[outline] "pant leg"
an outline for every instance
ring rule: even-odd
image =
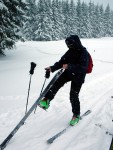
[[[62,74],[57,80],[47,93],[47,94],[44,96],[50,100],[52,100],[58,91],[66,82],[70,81],[69,77],[66,71],[65,70]]]
[[[80,90],[82,86],[82,83],[78,83],[73,81],[71,83],[70,96],[70,103],[71,101],[73,115],[78,116],[76,115],[80,115],[80,107],[79,94]]]

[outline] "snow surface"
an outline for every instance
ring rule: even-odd
[[[70,83],[67,83],[57,94],[55,98],[47,112],[38,107],[36,113],[32,113],[26,121],[25,125],[23,125],[7,145],[6,150],[73,150],[109,150],[110,144],[112,137],[111,135],[105,134],[107,130],[113,134],[113,98],[110,97],[113,96],[113,38],[102,38],[98,39],[81,39],[83,44],[93,56],[94,66],[92,74],[87,75],[86,80],[81,90],[80,94],[81,110],[81,114],[82,114],[89,109],[93,112],[87,116],[82,120],[75,126],[71,128],[63,135],[54,141],[54,143],[50,145],[46,143],[47,139],[48,139],[58,132],[67,127],[70,120],[72,116],[71,107],[69,97]],[[35,62],[37,66],[32,77],[28,109],[30,108],[39,96],[44,80],[45,71],[44,68],[54,64],[66,52],[67,48],[64,41],[54,41],[52,42],[18,42],[16,45],[15,50],[6,51],[6,57],[0,57],[0,144],[5,139],[23,117],[25,113],[25,107],[27,98],[28,88],[30,77],[29,73],[30,67],[30,62]],[[53,73],[47,81],[46,85],[47,85],[55,73]],[[100,124],[105,128],[101,128],[95,125]]]

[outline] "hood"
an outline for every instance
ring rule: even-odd
[[[67,46],[68,46],[69,50],[70,49],[74,48],[72,49],[78,49],[83,47],[79,38],[77,35],[69,35],[71,36],[67,37],[65,41]]]

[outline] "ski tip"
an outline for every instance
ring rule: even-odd
[[[48,141],[47,139],[47,144],[52,144],[53,142],[52,138],[51,140],[50,138]]]
[[[82,120],[82,117],[80,115],[80,120]]]
[[[87,110],[86,113],[91,113],[91,110]]]
[[[82,120],[83,117],[89,115],[92,111],[91,110],[87,110],[84,114],[80,116],[80,120]]]

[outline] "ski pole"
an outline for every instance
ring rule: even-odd
[[[38,104],[39,104],[40,98],[41,100],[50,89],[51,87],[57,80],[63,72],[62,68],[60,71],[58,71],[49,83],[42,93],[41,96],[39,96],[35,102],[28,111],[23,117],[20,121],[15,127],[3,141],[0,145],[0,150],[4,150],[4,149],[8,144],[10,141],[14,136],[20,128],[23,124],[24,125],[25,122],[30,115]]]
[[[46,79],[50,77],[50,71],[48,70],[46,70],[45,76],[45,80],[40,93],[40,96],[43,90],[46,82]]]
[[[50,77],[50,71],[48,70],[46,70],[44,83],[43,84],[40,94],[41,95],[43,91],[46,81],[46,79]],[[37,107],[37,106],[36,107],[34,111],[35,114]]]
[[[31,78],[34,73],[34,68],[35,70],[36,64],[33,62],[31,62],[31,67],[29,72],[30,74],[30,78],[28,91],[27,100],[26,104],[26,108],[25,115],[27,113],[27,109],[29,96],[30,88],[31,82]]]

